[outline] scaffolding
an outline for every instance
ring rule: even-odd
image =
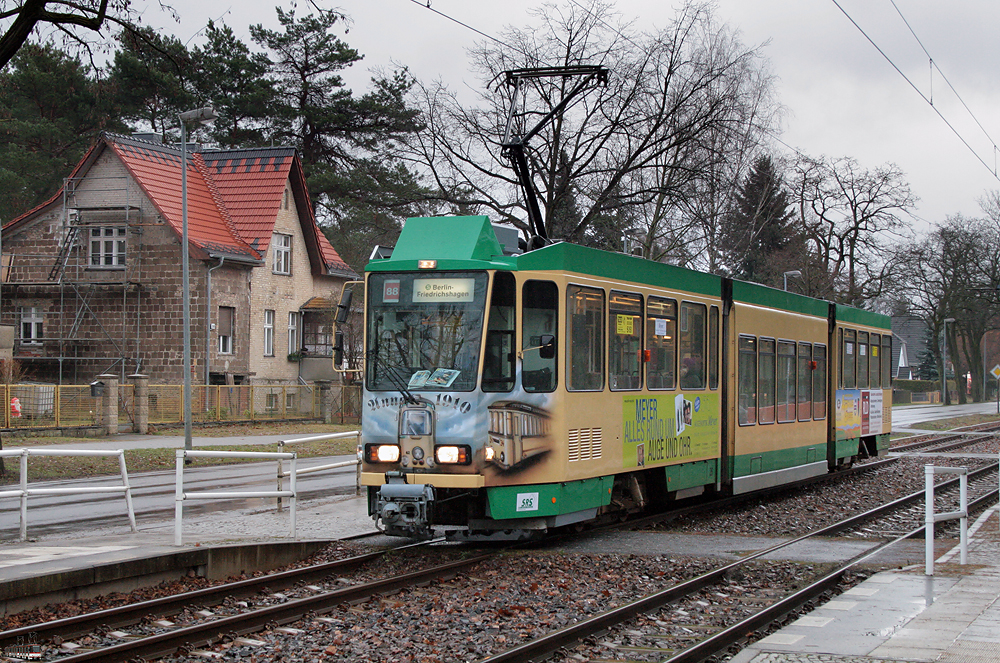
[[[12,301],[36,299],[48,301],[43,325],[22,310],[15,312],[20,328],[14,350],[14,358],[58,380],[76,383],[93,375],[79,376],[77,368],[82,361],[94,364],[96,373],[119,374],[122,381],[130,372],[140,372],[141,364],[139,357],[143,236],[145,221],[138,194],[130,184],[129,176],[91,177],[67,178],[62,189],[62,206],[57,219],[50,221],[53,241],[46,253],[9,252],[3,255],[4,296]],[[89,347],[81,354],[81,345]]]

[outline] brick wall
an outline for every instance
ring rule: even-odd
[[[158,212],[132,180],[123,180],[124,167],[108,149],[66,202],[79,207],[118,206],[129,211],[81,211],[82,219],[118,225],[128,221],[126,269],[88,269],[88,239],[84,227],[69,261],[74,267],[65,272],[63,285],[4,285],[0,322],[19,324],[19,307],[38,307],[44,310],[44,336],[53,339],[68,337],[79,314],[80,321],[71,341],[46,341],[43,346],[21,346],[22,363],[38,380],[55,381],[59,380],[59,354],[77,359],[63,361],[62,382],[87,382],[108,369],[119,375],[142,371],[154,382],[178,383],[183,381],[183,290],[179,236],[161,220]],[[16,254],[15,264],[30,254],[45,254],[34,261],[45,270],[35,269],[34,281],[46,280],[57,255],[64,211],[60,203],[21,230],[4,237],[3,252]],[[190,260],[192,382],[203,383],[206,341],[205,278],[207,266],[218,261]],[[231,265],[213,271],[214,309],[222,302],[239,307],[237,318],[248,319],[248,268]],[[246,352],[211,367],[220,371],[247,373]],[[250,335],[247,329],[236,345],[247,349]],[[124,366],[117,359],[127,356]]]
[[[295,312],[312,297],[317,296],[329,299],[338,297],[343,279],[313,275],[293,195],[288,195],[288,208],[280,207],[275,222],[275,233],[292,235],[291,275],[273,273],[275,247],[272,242],[267,251],[264,265],[253,270],[251,289],[250,350],[250,369],[254,382],[296,382],[300,365],[295,362],[289,362],[288,329],[289,312]],[[269,357],[264,355],[264,310],[275,311],[274,354]],[[301,346],[302,323],[300,319],[299,326],[299,338]]]

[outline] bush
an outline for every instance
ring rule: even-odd
[[[920,380],[908,380],[898,379],[893,381],[893,388],[906,391],[915,392],[923,392],[940,391],[941,385],[940,381]]]

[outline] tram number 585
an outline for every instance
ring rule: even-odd
[[[539,507],[539,494],[535,492],[533,493],[518,493],[517,497],[516,512],[537,511]]]

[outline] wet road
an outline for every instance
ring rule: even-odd
[[[29,537],[99,528],[107,526],[129,528],[126,503],[123,493],[109,494],[34,496],[28,498],[27,532]],[[252,463],[211,467],[187,468],[184,473],[184,491],[272,491],[277,489],[277,464],[274,460]],[[174,518],[176,473],[172,470],[129,475],[134,509],[138,526]],[[300,505],[305,500],[337,495],[354,495],[356,483],[356,465],[299,476],[298,483]],[[275,505],[275,499],[252,498],[248,499],[204,500],[185,501],[185,515]],[[0,540],[17,539],[20,525],[20,500],[15,497],[0,499]],[[120,476],[29,484],[36,488],[67,488],[85,486],[122,486]],[[298,469],[357,459],[354,455],[302,459],[298,460]]]

